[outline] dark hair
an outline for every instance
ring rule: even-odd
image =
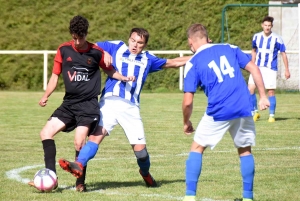
[[[208,34],[206,28],[202,24],[198,23],[194,24],[193,24],[188,28],[187,33],[187,37],[189,38],[195,35],[196,36],[201,38],[205,37],[208,41]]]
[[[129,39],[131,37],[132,33],[136,32],[138,36],[142,37],[140,38],[145,38],[145,41],[146,45],[150,36],[147,30],[142,28],[133,28],[130,33],[129,35]]]
[[[262,23],[266,22],[264,21],[271,22],[273,25],[274,18],[270,16],[267,16],[263,18]]]
[[[87,35],[88,31],[89,23],[87,19],[79,15],[77,15],[70,20],[70,24],[69,29],[70,34],[75,34],[79,36],[79,37],[83,37]]]

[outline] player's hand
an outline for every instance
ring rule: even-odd
[[[112,64],[112,58],[110,54],[108,52],[104,51],[104,62],[107,68],[108,67]]]
[[[188,121],[185,125],[184,123],[184,128],[183,129],[185,134],[187,135],[191,135],[194,131],[194,129],[192,125],[191,121]]]
[[[266,110],[268,107],[269,109],[270,103],[267,97],[262,97],[264,98],[260,98],[259,102],[259,106],[260,110]]]
[[[121,80],[125,82],[134,81],[136,80],[135,76],[129,76],[125,77]]]
[[[39,104],[41,107],[45,107],[47,104],[48,98],[46,97],[42,97],[40,101],[39,100]]]
[[[288,79],[290,78],[290,74],[289,70],[285,70],[285,78]]]

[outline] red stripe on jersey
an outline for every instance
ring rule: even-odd
[[[58,48],[57,52],[54,59],[54,63],[52,72],[55,74],[59,75],[60,73],[61,75],[62,67],[62,58],[60,50],[60,48]]]

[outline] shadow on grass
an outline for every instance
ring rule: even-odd
[[[129,182],[121,182],[113,181],[107,182],[100,182],[88,183],[87,185],[88,191],[93,191],[102,190],[119,188],[126,187],[131,187],[142,186],[146,187],[145,183],[143,181]],[[172,183],[176,183],[180,182],[184,183],[186,181],[182,179],[183,180],[165,180],[157,181],[158,187],[155,188],[158,188],[164,185]]]
[[[275,117],[275,121],[284,121],[289,119],[291,118],[285,118]],[[298,119],[299,119],[299,118],[298,117]]]

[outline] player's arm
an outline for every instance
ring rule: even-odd
[[[131,81],[135,81],[135,76],[124,76],[117,71],[113,68],[110,70],[103,69],[103,70],[106,74],[112,78],[116,79],[120,81],[127,82]]]
[[[55,89],[57,85],[58,81],[59,75],[58,75],[54,73],[53,72],[50,78],[45,92],[42,98],[41,99],[40,98],[39,105],[43,107],[46,106],[48,99],[48,98],[52,93]]]
[[[268,108],[270,105],[270,103],[266,95],[265,90],[265,89],[261,73],[259,69],[255,63],[251,61],[246,65],[245,69],[251,73],[253,77],[253,79],[255,83],[258,90],[258,93],[260,97],[259,104],[260,110],[264,110]]]
[[[58,47],[57,54],[55,55],[53,68],[51,77],[50,78],[45,92],[42,98],[40,99],[39,104],[39,105],[43,107],[46,106],[48,99],[48,98],[52,93],[55,89],[57,85],[59,76],[61,74],[62,68],[62,58],[61,53],[59,48]]]
[[[183,120],[184,128],[184,132],[186,135],[190,135],[194,130],[194,129],[190,120],[191,115],[193,110],[193,103],[194,93],[189,92],[185,92],[182,104]]]
[[[252,60],[253,63],[255,63],[256,59],[256,53],[257,55],[256,50],[256,48],[253,48],[251,52]]]
[[[112,58],[110,54],[108,52],[104,51],[103,50],[104,55],[101,59],[99,66],[100,66],[107,75],[111,77],[120,81],[128,82],[131,81],[135,81],[135,76],[130,76],[126,77],[121,74],[113,68],[112,63]]]
[[[167,60],[164,66],[162,67],[165,68],[177,68],[185,65],[186,63],[192,56],[182,56],[184,57],[179,57],[172,59],[167,59]]]
[[[288,65],[288,61],[287,57],[286,52],[281,52],[281,54],[285,68],[285,78],[288,79],[290,78],[290,74]]]
[[[104,51],[103,50],[104,54],[104,61],[103,61],[107,68],[108,67],[112,64],[112,61],[113,63],[112,57],[108,52]]]

